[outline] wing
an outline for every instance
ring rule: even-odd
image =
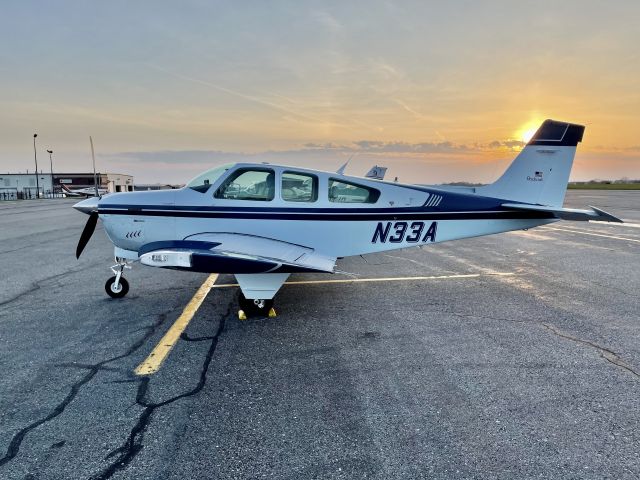
[[[195,235],[183,240],[154,242],[143,245],[138,252],[141,263],[151,266],[189,270],[210,273],[226,273],[241,274],[274,273],[316,272],[333,273],[336,258],[319,254],[312,248],[268,238],[256,236],[231,233],[208,233]]]
[[[591,210],[586,210],[566,208],[550,207],[536,205],[512,203],[503,203],[501,207],[517,210],[544,212],[553,214],[555,217],[566,220],[581,221],[602,221],[623,223],[622,220],[606,212],[595,207],[591,206]]]

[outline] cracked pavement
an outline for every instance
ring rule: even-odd
[[[640,478],[640,272],[640,228],[604,224],[560,223],[562,230],[540,229],[455,242],[340,262],[339,269],[370,277],[435,276],[513,271],[516,275],[367,284],[286,285],[277,299],[278,318],[240,322],[236,316],[236,289],[212,289],[158,374],[141,378],[132,373],[179,315],[207,275],[153,269],[136,265],[127,275],[132,290],[124,300],[112,301],[103,291],[113,253],[100,224],[79,262],[74,257],[75,244],[87,217],[71,210],[72,201],[0,203],[0,260],[5,276],[0,302],[0,479],[338,478]],[[640,192],[568,192],[567,206],[595,205],[640,225]],[[627,238],[636,242],[583,235],[581,231]],[[217,283],[231,283],[234,278],[222,275]],[[294,280],[325,278],[298,274]]]

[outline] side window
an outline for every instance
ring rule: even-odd
[[[380,195],[378,190],[368,187],[340,181],[332,178],[333,179],[329,179],[329,202],[346,203],[376,203]]]
[[[220,187],[215,194],[215,198],[240,200],[269,201],[273,200],[275,188],[275,176],[273,170],[254,170],[242,169],[233,173]]]
[[[291,172],[284,172],[282,175],[282,199],[286,201],[297,202],[316,202],[318,195],[318,180],[316,176],[306,174]]]

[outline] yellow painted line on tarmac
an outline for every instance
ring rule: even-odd
[[[212,288],[218,277],[218,274],[210,274],[186,306],[181,314],[147,357],[134,371],[136,375],[150,375],[156,373],[184,331]]]
[[[451,279],[457,279],[476,278],[486,276],[512,276],[517,274],[512,272],[494,272],[490,273],[468,274],[460,274],[436,276],[423,276],[401,277],[369,278],[340,279],[326,280],[293,281],[284,283],[284,285],[301,285],[324,284],[356,283],[379,282],[390,282],[413,281],[428,280]],[[215,285],[211,288],[222,288],[239,287],[237,283],[232,284],[221,284]]]
[[[581,230],[577,230],[571,229],[545,226],[540,229],[548,230],[552,230],[568,232],[580,234],[584,235],[601,237],[632,242],[640,243],[640,239],[633,239],[629,238],[610,235],[588,232]]]
[[[612,223],[606,224],[606,226],[613,227],[634,228],[640,228],[640,223],[634,223],[633,221],[629,220],[622,219],[624,223]],[[591,220],[588,221],[589,224],[602,224],[602,222],[595,221]]]

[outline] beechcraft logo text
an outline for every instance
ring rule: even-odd
[[[527,180],[530,181],[543,181],[543,172],[537,170],[533,176],[527,176]]]

